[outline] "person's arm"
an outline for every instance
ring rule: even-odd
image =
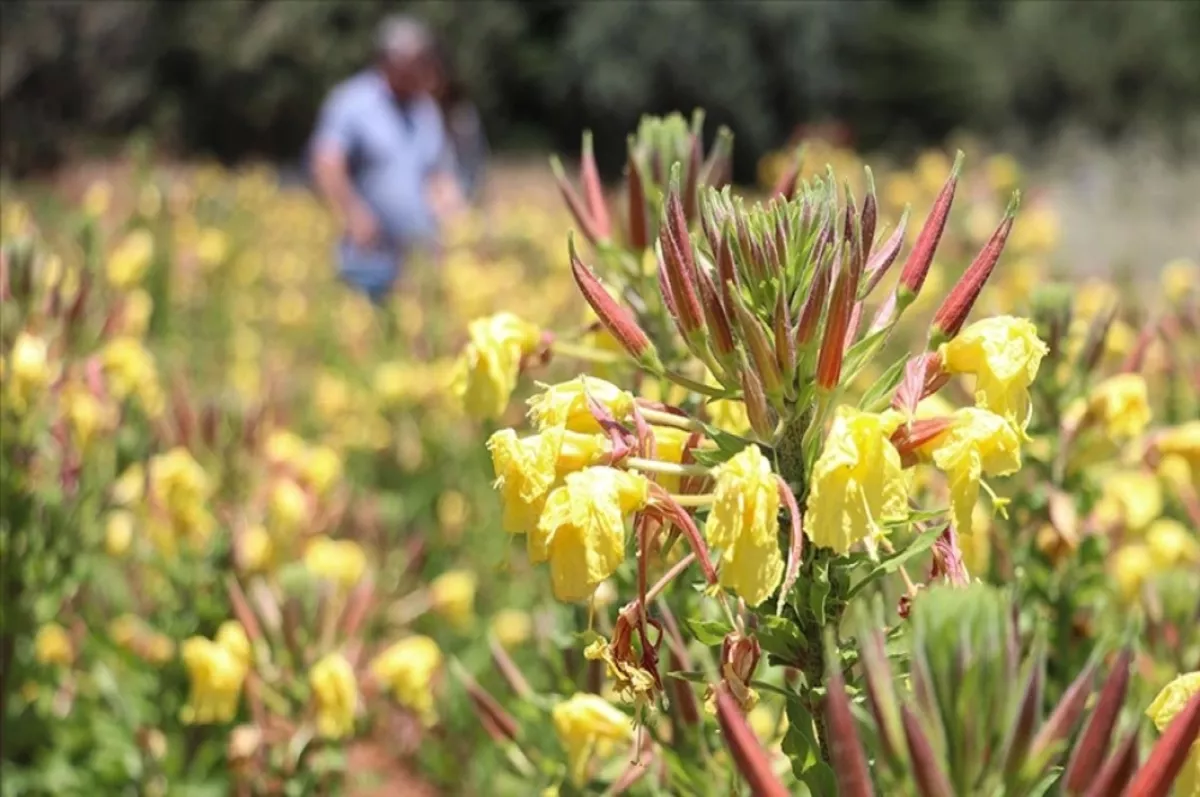
[[[349,156],[354,143],[352,116],[344,96],[335,93],[327,102],[322,112],[313,141],[311,169],[319,192],[326,201],[351,240],[358,246],[369,246],[377,242],[379,235],[378,223],[365,201],[358,195],[350,175]]]

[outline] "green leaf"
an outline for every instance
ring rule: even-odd
[[[902,357],[887,369],[879,379],[867,389],[859,403],[859,409],[868,412],[880,412],[889,405],[891,395],[902,379],[908,359],[907,355]]]
[[[817,624],[823,627],[826,623],[826,600],[831,591],[831,586],[829,578],[829,564],[827,559],[821,558],[814,560],[811,572],[811,579],[808,586],[809,608],[816,620]]]
[[[756,632],[761,649],[788,662],[795,662],[800,660],[806,648],[804,639],[798,626],[786,617],[771,615],[759,615],[760,624]]]
[[[799,700],[786,703],[786,710],[788,721],[788,729],[782,742],[782,750],[789,758],[794,776],[816,794],[837,794],[837,788],[832,770],[821,759],[820,748],[811,714],[806,706]]]
[[[723,621],[705,621],[686,618],[685,623],[696,639],[706,646],[720,645],[732,629]]]
[[[673,671],[668,673],[668,677],[695,683],[707,685],[710,683],[710,678],[706,673],[698,671]]]
[[[707,437],[718,445],[716,450],[692,451],[693,457],[697,463],[710,467],[716,466],[728,460],[748,446],[751,441],[720,429],[709,424],[702,424]]]
[[[870,360],[875,356],[885,343],[894,325],[894,323],[878,330],[852,345],[846,353],[844,361],[845,362],[843,384],[848,383],[857,377]]]
[[[903,565],[911,559],[929,550],[945,529],[945,525],[928,530],[921,534],[905,548],[885,558],[861,580],[851,588],[847,596],[848,601],[868,585],[884,576],[895,572]]]

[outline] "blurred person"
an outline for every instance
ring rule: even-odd
[[[445,54],[440,52],[438,60],[439,66],[439,84],[435,94],[440,106],[454,153],[461,195],[472,204],[478,203],[481,195],[489,148],[479,112]]]
[[[343,232],[336,251],[342,278],[378,303],[388,295],[399,276],[402,263],[421,250],[435,250],[440,224],[462,208],[453,151],[438,104],[432,95],[439,79],[433,37],[423,24],[406,16],[387,17],[377,31],[375,64],[334,88],[321,110],[311,145],[311,168],[318,188],[341,223]]]

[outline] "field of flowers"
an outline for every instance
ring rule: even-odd
[[[0,271],[0,503],[0,688],[4,794],[637,794],[1200,795],[1200,266],[1189,260],[1144,265],[1156,281],[1079,280],[1058,241],[1057,213],[1012,159],[968,144],[966,158],[931,150],[912,164],[882,165],[813,140],[763,160],[758,189],[725,186],[731,138],[722,130],[708,153],[699,144],[700,120],[647,118],[631,140],[625,182],[604,190],[585,142],[579,176],[548,168],[562,192],[508,189],[450,228],[437,258],[413,265],[390,303],[377,308],[336,281],[330,256],[336,232],[318,200],[266,169],[158,168],[144,161],[70,192],[29,185],[4,187]]]

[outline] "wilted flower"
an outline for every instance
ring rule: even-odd
[[[732,590],[742,597],[750,607],[757,606],[773,593],[780,583],[784,565],[778,539],[779,485],[769,462],[756,445],[749,445],[715,471],[715,500],[704,529],[710,545],[722,549],[721,564],[719,575],[721,585]]]
[[[560,742],[566,750],[568,769],[572,783],[581,788],[587,781],[588,767],[594,755],[604,759],[612,754],[615,745],[631,741],[633,736],[632,725],[627,716],[598,695],[587,693],[577,693],[570,698],[556,705],[552,712],[554,726]]]
[[[571,431],[585,433],[597,433],[601,431],[599,424],[587,406],[589,397],[605,408],[618,420],[622,420],[632,411],[634,404],[633,395],[608,382],[592,377],[580,377],[567,382],[544,386],[542,392],[529,399],[529,416],[536,428],[543,430],[562,426]]]
[[[980,486],[985,476],[1007,476],[1021,468],[1020,439],[1017,430],[1008,420],[990,411],[976,408],[964,408],[956,411],[954,427],[927,445],[924,450],[932,456],[934,464],[948,475],[951,494],[951,512],[956,529],[971,529],[973,512],[977,502]]]
[[[844,555],[858,542],[883,538],[885,521],[904,517],[907,510],[907,489],[899,454],[888,438],[903,421],[899,413],[889,411],[882,414],[860,412],[848,406],[840,406],[837,411],[821,453],[813,468],[804,529],[807,536],[817,545]]]
[[[515,388],[522,358],[534,352],[540,343],[541,333],[538,328],[509,313],[501,313],[494,316],[474,321],[468,327],[469,341],[460,358],[452,383],[453,391],[471,415],[483,419],[497,417],[503,413]]]
[[[942,345],[939,351],[943,367],[950,373],[964,373],[975,375],[975,397],[977,406],[991,411],[1007,419],[1023,432],[1030,420],[1031,407],[1028,389],[1036,376],[1042,359],[1048,352],[1047,346],[1037,335],[1036,327],[1030,320],[1008,316],[999,316],[982,320],[969,326],[952,340]]]
[[[154,238],[148,229],[140,228],[129,232],[109,256],[106,267],[106,273],[109,284],[119,289],[127,289],[141,281],[150,265],[154,254]]]
[[[318,732],[323,738],[340,739],[352,733],[358,698],[357,682],[352,667],[344,656],[337,652],[325,656],[312,667],[309,676],[309,682],[312,689],[316,712],[316,723]]]
[[[60,666],[64,667],[70,665],[74,658],[73,644],[66,630],[60,625],[53,623],[49,623],[40,627],[34,639],[34,654],[37,661],[44,665]]]
[[[602,581],[611,576],[624,559],[625,545],[625,516],[644,507],[649,499],[649,483],[640,475],[603,466],[596,466],[567,475],[564,485],[551,491],[535,531],[528,535],[528,551],[534,563],[549,561],[554,593],[559,600],[568,602],[586,599]]]
[[[304,556],[304,562],[307,569],[319,578],[326,579],[347,588],[352,587],[360,581],[366,570],[366,555],[361,546],[351,540],[336,540],[325,537],[317,537],[308,544]]]
[[[433,609],[448,620],[453,625],[461,629],[469,626],[474,618],[474,602],[477,580],[473,572],[466,570],[455,570],[444,573],[433,580],[429,587]]]
[[[390,688],[396,700],[419,715],[427,725],[431,725],[436,719],[432,687],[434,677],[442,665],[442,654],[436,643],[427,636],[410,636],[391,645],[371,662],[370,669],[374,676]]]

